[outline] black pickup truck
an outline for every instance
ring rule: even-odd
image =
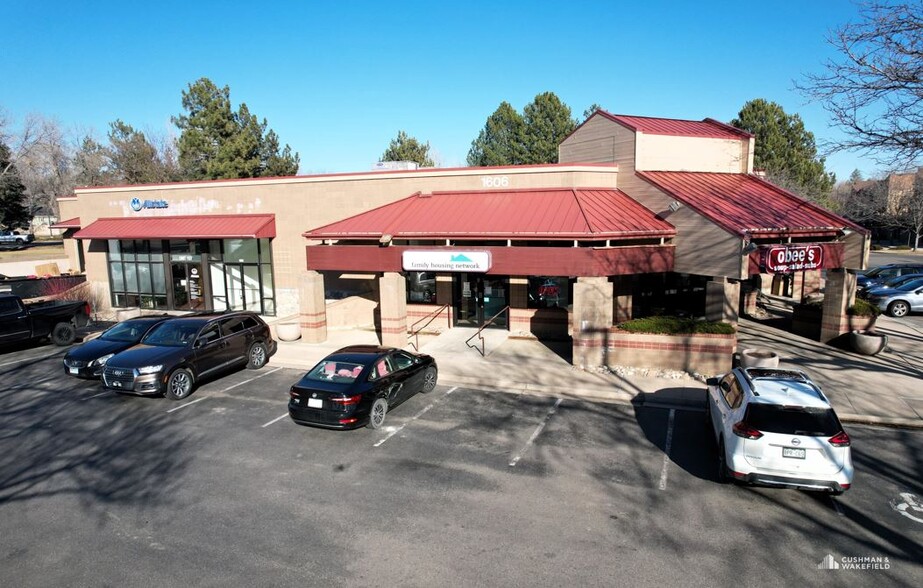
[[[77,328],[85,326],[89,322],[90,306],[86,301],[55,301],[27,304],[17,295],[0,295],[0,345],[48,337],[58,346],[70,345],[76,338]]]

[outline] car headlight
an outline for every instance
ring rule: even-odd
[[[109,354],[105,355],[98,358],[89,362],[88,366],[91,367],[97,366],[101,366],[105,365],[108,360],[113,357],[114,353]]]
[[[151,365],[149,366],[145,366],[138,369],[139,375],[153,374],[159,372],[163,369],[163,365]]]

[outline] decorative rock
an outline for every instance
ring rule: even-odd
[[[278,323],[276,326],[276,330],[277,338],[281,341],[295,341],[301,338],[301,328],[299,323],[293,322],[289,322],[287,323]]]

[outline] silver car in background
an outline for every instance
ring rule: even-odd
[[[898,287],[886,289],[874,289],[868,292],[867,299],[870,303],[876,306],[882,311],[894,317],[903,317],[913,311],[923,311],[923,278],[905,283]]]

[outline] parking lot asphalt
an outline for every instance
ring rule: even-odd
[[[721,485],[716,482],[715,447],[700,412],[442,383],[431,394],[416,396],[390,413],[383,429],[340,432],[297,426],[286,417],[287,389],[302,373],[272,363],[258,371],[242,370],[205,383],[183,402],[125,396],[101,390],[98,383],[63,376],[60,348],[42,346],[0,354],[0,375],[6,383],[0,392],[0,566],[6,586],[174,585],[515,586],[603,585],[608,586],[737,585],[743,577],[758,585],[863,585],[923,585],[923,511],[915,510],[923,491],[920,477],[923,431],[851,426],[857,473],[854,488],[838,499],[801,492]],[[857,558],[887,558],[888,568],[846,569]],[[844,565],[839,570],[817,569],[828,554]]]

